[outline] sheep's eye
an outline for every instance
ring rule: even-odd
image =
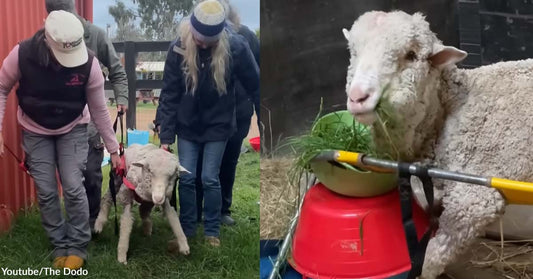
[[[406,54],[405,59],[409,61],[413,61],[417,59],[417,56],[415,52],[414,51],[410,51]]]

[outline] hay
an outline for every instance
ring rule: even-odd
[[[300,195],[299,185],[291,185],[288,172],[293,162],[293,159],[287,158],[261,158],[260,168],[261,172],[261,192],[260,197],[261,201],[260,208],[260,239],[280,239],[284,238],[291,220],[296,212],[297,207]]]
[[[471,258],[470,262],[474,267],[490,268],[509,278],[533,278],[533,266],[531,263],[533,260],[533,248],[530,243],[515,243],[508,241],[483,241],[478,244],[475,255]],[[503,248],[501,247],[503,243]]]
[[[530,263],[533,262],[533,247],[531,241],[494,241],[482,238],[478,238],[468,251],[463,255],[453,264],[447,268],[446,274],[450,278],[463,279],[480,278],[489,279],[498,278],[521,279],[533,279],[533,265]]]

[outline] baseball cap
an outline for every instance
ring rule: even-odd
[[[49,46],[58,62],[64,67],[71,68],[85,64],[88,60],[88,52],[83,38],[84,32],[83,26],[79,19],[72,13],[61,10],[57,11],[52,11],[45,20],[45,35]]]

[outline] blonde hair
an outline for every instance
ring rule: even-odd
[[[219,0],[219,1],[223,6],[225,10],[226,15],[226,19],[230,21],[233,25],[235,31],[239,31],[240,27],[241,27],[240,18],[234,7],[229,1],[230,0]]]
[[[184,74],[187,91],[193,96],[198,86],[198,67],[197,63],[198,49],[192,35],[190,22],[189,19],[183,19],[178,30],[180,36],[182,45],[185,49],[184,58],[181,64],[182,69]],[[229,35],[225,29],[224,29],[217,44],[211,47],[211,68],[213,79],[215,82],[216,88],[220,95],[226,94],[227,92],[225,76],[226,76],[226,71],[229,65],[230,56]]]

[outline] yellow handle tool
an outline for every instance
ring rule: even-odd
[[[508,203],[515,204],[520,204],[533,205],[533,183],[505,179],[493,177],[487,177],[443,170],[435,168],[429,168],[428,173],[429,177],[451,180],[459,182],[470,183],[484,186],[493,187],[501,191]],[[374,158],[361,153],[334,150],[332,151],[325,151],[316,156],[313,160],[322,160],[335,161],[341,163],[347,163],[354,166],[372,171],[379,172],[389,173],[398,171],[399,162]],[[409,164],[409,173],[416,174],[421,167],[414,164]]]

